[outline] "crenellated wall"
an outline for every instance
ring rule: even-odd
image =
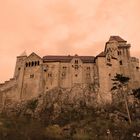
[[[17,85],[18,85],[16,79],[12,78],[8,81],[5,81],[5,83],[0,84],[0,102],[1,108],[4,104],[9,103],[11,103],[13,101],[18,101],[19,99],[19,97]]]

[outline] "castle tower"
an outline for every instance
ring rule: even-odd
[[[25,62],[24,62],[27,57],[27,56],[26,52],[24,52],[19,56],[17,56],[16,65],[14,74],[14,78],[18,79],[16,78],[18,78],[20,74],[23,69]]]
[[[137,58],[131,57],[130,53],[130,49],[131,45],[126,42],[128,41],[126,41],[120,37],[118,36],[111,36],[109,40],[106,44],[105,50],[105,54],[108,55],[108,59],[110,56],[116,58],[118,61],[118,68],[119,68],[117,72],[118,73],[122,74],[130,78],[129,87],[132,88],[136,88],[140,86],[140,81],[139,83],[140,78],[138,77],[140,77],[139,70],[139,60]]]
[[[130,76],[130,57],[131,59],[130,54],[130,46],[131,48],[130,44],[127,44],[127,41],[126,41],[120,37],[118,36],[111,36],[109,40],[106,44],[105,51],[105,53],[113,57],[118,59],[118,61],[120,68],[120,73],[121,73],[126,76]]]
[[[24,73],[25,69],[25,61],[27,57],[26,52],[24,52],[19,56],[17,56],[16,65],[14,74],[14,78],[18,81],[18,88],[17,86],[18,90],[19,98],[20,98],[22,90],[23,82]]]

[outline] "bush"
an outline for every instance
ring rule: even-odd
[[[52,125],[48,126],[45,130],[45,136],[50,139],[62,139],[62,129],[58,126],[60,125]]]
[[[27,106],[27,108],[31,109],[33,112],[35,110],[38,104],[38,100],[36,99],[34,100],[32,100],[28,101]]]

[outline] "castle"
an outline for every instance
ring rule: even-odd
[[[116,73],[119,73],[124,75],[130,77],[130,81],[129,86],[131,88],[135,88],[140,87],[140,82],[139,59],[130,56],[130,49],[131,45],[127,43],[128,42],[118,36],[111,36],[108,42],[106,42],[104,51],[95,57],[93,56],[80,56],[76,55],[72,56],[71,55],[65,56],[57,56],[47,55],[42,58],[33,52],[28,56],[24,53],[20,56],[17,57],[14,75],[12,79],[4,83],[0,84],[0,103],[2,103],[4,99],[11,100],[9,99],[16,100],[25,100],[30,99],[39,95],[40,94],[57,87],[70,89],[77,85],[83,88],[91,84],[96,87],[99,93],[103,94],[108,97],[112,84],[112,80]]]

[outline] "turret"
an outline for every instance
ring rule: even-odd
[[[22,70],[23,72],[25,64],[25,60],[27,57],[26,52],[24,52],[19,56],[17,56],[16,65],[14,74],[14,78],[18,79],[21,72]]]
[[[129,68],[130,66],[129,67],[130,57],[131,59],[130,54],[130,49],[131,45],[127,43],[127,41],[118,36],[111,36],[109,40],[106,44],[105,51],[105,53],[115,58],[117,58],[118,62],[120,66],[120,73],[125,74],[123,75],[129,76],[130,74]]]
[[[18,98],[21,99],[22,89],[23,85],[23,81],[25,70],[25,61],[27,57],[26,52],[24,52],[19,56],[17,56],[16,67],[15,68],[14,77],[17,81],[18,85],[17,90],[18,94]]]

